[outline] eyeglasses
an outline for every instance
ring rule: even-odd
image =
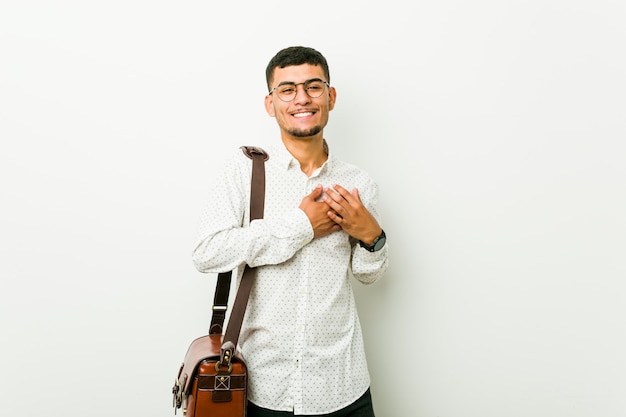
[[[276,87],[269,91],[268,96],[275,92],[279,99],[285,102],[290,102],[297,96],[297,85],[303,85],[304,92],[311,98],[318,98],[323,94],[326,86],[330,87],[328,82],[315,78],[317,79],[311,79],[301,83],[285,82],[280,84]]]

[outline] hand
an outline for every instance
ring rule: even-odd
[[[365,207],[361,201],[357,188],[350,193],[346,189],[339,185],[335,185],[331,188],[327,188],[322,198],[323,201],[327,203],[331,210],[326,214],[347,233],[351,236],[368,244],[372,244],[377,237],[382,233],[382,229],[378,224],[376,220]]]
[[[313,228],[314,234],[314,238],[322,237],[336,231],[341,230],[341,227],[335,222],[331,216],[331,213],[334,214],[332,210],[326,202],[322,201],[318,201],[324,191],[322,186],[318,185],[310,194],[303,198],[299,206],[299,208],[305,212]]]

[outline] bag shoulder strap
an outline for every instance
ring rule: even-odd
[[[251,184],[250,217],[251,220],[263,217],[265,188],[265,179],[264,162],[269,159],[268,153],[261,148],[253,146],[242,146],[241,149],[245,155],[253,161],[252,179]],[[222,334],[223,330],[223,326],[228,308],[228,303],[232,277],[232,270],[218,274],[212,309],[212,314],[211,323],[209,329],[209,334]]]
[[[228,367],[237,345],[240,332],[250,292],[257,270],[246,265],[235,299],[230,319],[223,340],[220,363],[224,366]],[[265,161],[269,159],[269,155],[262,148],[251,146],[244,146],[240,148],[246,156],[252,159],[252,173],[250,197],[250,221],[263,218],[265,190]],[[218,274],[211,323],[209,334],[221,334],[228,306],[228,300],[232,275],[232,271]]]

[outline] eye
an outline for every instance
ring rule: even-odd
[[[282,94],[289,95],[294,93],[295,91],[295,86],[284,86],[280,88],[279,91]]]
[[[315,92],[320,90],[323,89],[323,84],[320,82],[313,82],[307,86],[307,90]]]

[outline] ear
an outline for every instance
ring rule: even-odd
[[[336,100],[336,96],[337,96],[336,90],[334,87],[330,87],[329,90],[329,111],[332,110],[333,110]]]
[[[266,111],[270,117],[275,117],[275,111],[273,103],[273,99],[272,95],[266,95],[265,98],[264,103]]]

